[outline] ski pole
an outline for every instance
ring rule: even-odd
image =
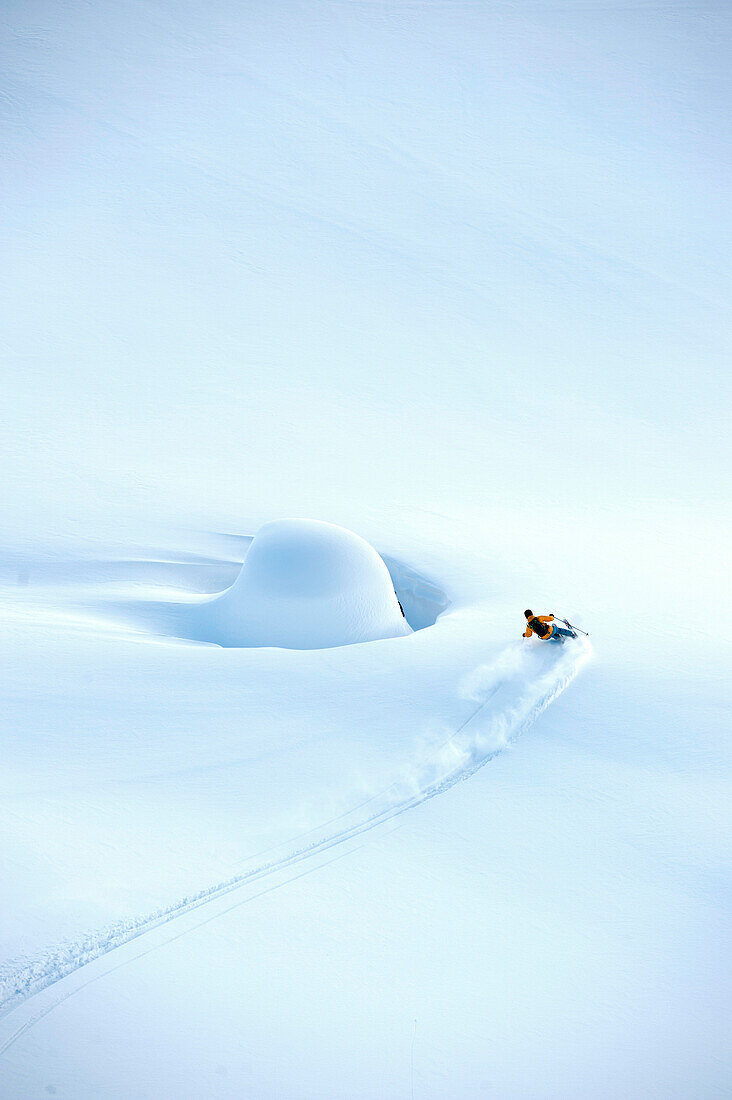
[[[561,619],[562,622],[571,629],[577,631],[585,636],[589,636],[588,632],[584,631],[577,627],[572,625],[569,621],[565,619]]]

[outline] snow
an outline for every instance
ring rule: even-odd
[[[1,34],[3,419],[0,557],[0,1092],[4,1100],[50,1095],[89,1100],[141,1097],[441,1098],[708,1098],[729,1092],[730,685],[728,579],[728,272],[721,244],[729,218],[722,106],[729,96],[728,11],[695,5],[372,3],[51,4],[10,5]],[[274,605],[273,583],[298,580],[271,626],[306,626],[309,645],[331,619],[300,551],[285,572],[268,555],[256,585],[246,566],[260,535],[283,516],[304,516],[358,535],[358,566],[338,535],[339,592],[356,577],[380,636],[325,648],[289,648],[295,637],[253,635],[249,613]],[[591,635],[558,648],[522,638],[524,607],[568,617]]]
[[[300,649],[317,649],[409,635],[410,631],[398,604],[387,567],[373,548],[358,536],[336,525],[310,520],[281,520],[265,524],[254,537],[235,583],[221,595],[198,606],[195,611],[196,631],[199,638],[230,646],[277,646]]]

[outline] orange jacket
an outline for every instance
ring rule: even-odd
[[[548,616],[534,616],[534,618],[539,620],[542,623],[548,624],[552,623],[554,619],[553,614]],[[527,638],[531,636],[532,633],[536,633],[532,628],[532,627],[527,624],[527,630],[525,631],[523,636]],[[550,625],[549,628],[548,633],[543,636],[543,640],[547,640],[553,633],[554,628]],[[536,636],[542,637],[540,634]]]

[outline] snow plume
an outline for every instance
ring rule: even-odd
[[[393,783],[342,814],[299,835],[288,852],[142,917],[121,921],[105,929],[49,949],[38,958],[17,960],[0,970],[0,1017],[5,1016],[24,1001],[111,951],[226,894],[283,872],[382,824],[468,778],[531,725],[536,718],[570,683],[592,651],[588,642],[576,641],[557,650],[554,646],[511,646],[490,665],[478,667],[463,678],[458,688],[458,698],[477,704],[457,728],[434,731]],[[25,1024],[0,1047],[1,1055],[25,1029]]]
[[[463,677],[458,687],[458,693],[461,698],[476,703],[485,704],[501,685],[510,680],[514,680],[520,675],[527,676],[529,672],[529,659],[536,656],[535,651],[529,651],[526,645],[516,642],[501,652],[492,663],[478,666]]]
[[[407,767],[403,781],[394,785],[400,796],[418,797],[421,801],[467,778],[520,735],[565,688],[577,674],[592,652],[587,641],[575,641],[560,648],[513,645],[501,652],[492,663],[476,667],[463,677],[458,688],[458,697],[475,704],[462,723],[451,730],[446,727],[434,734],[414,761]]]

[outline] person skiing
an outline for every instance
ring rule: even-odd
[[[527,609],[524,613],[527,620],[527,628],[522,637],[528,638],[535,633],[542,641],[553,641],[561,643],[565,637],[576,637],[575,631],[554,625],[554,615],[542,616],[535,616],[531,610]]]

